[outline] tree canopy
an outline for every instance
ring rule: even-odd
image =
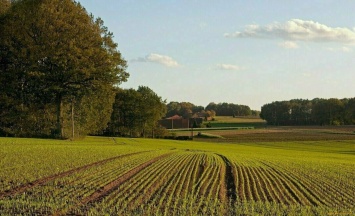
[[[188,102],[179,102],[173,101],[167,104],[167,110],[166,117],[170,117],[176,115],[182,116],[182,117],[186,118],[190,118],[195,113],[200,112],[204,110],[204,107],[200,106],[197,106],[192,103]]]
[[[260,117],[267,121],[268,124],[273,125],[349,125],[355,123],[355,98],[346,99],[338,99],[334,98],[328,99],[322,99],[316,98],[312,100],[306,100],[298,99],[287,101],[278,101],[262,106]]]
[[[1,56],[0,79],[4,85],[0,90],[0,96],[2,100],[0,107],[4,108],[1,114],[4,118],[0,125],[2,129],[17,134],[25,128],[24,122],[28,122],[28,117],[32,115],[32,120],[37,119],[38,115],[43,119],[43,113],[47,113],[50,117],[46,118],[52,134],[58,137],[64,137],[66,113],[74,101],[79,105],[83,98],[93,96],[95,91],[112,91],[112,87],[124,81],[130,76],[126,71],[126,63],[113,40],[113,35],[103,24],[101,18],[95,19],[78,3],[72,0],[20,0],[14,2],[1,18],[0,52]],[[41,114],[32,112],[42,110]],[[14,107],[9,111],[8,106]],[[24,118],[18,118],[19,114]]]
[[[0,15],[5,14],[8,9],[9,7],[10,9],[11,1],[9,0],[0,0]]]
[[[227,102],[215,104],[213,101],[206,106],[206,110],[213,110],[215,111],[217,116],[248,116],[252,114],[252,112],[249,106],[244,105],[240,105],[231,103],[225,103]]]
[[[131,89],[118,89],[116,95],[110,122],[109,127],[107,132],[112,135],[127,136],[142,136],[144,137],[148,134],[154,133],[158,126],[157,124],[160,119],[166,114],[166,106],[165,102],[155,92],[149,88],[144,86],[139,86],[137,90]]]

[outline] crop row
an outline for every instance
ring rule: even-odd
[[[23,185],[28,184],[40,179],[59,174],[63,172],[94,163],[119,156],[140,151],[145,151],[148,149],[142,150],[133,148],[132,145],[115,145],[109,144],[113,141],[106,138],[92,138],[81,141],[66,141],[38,139],[0,138],[0,194],[6,191],[13,190]],[[106,146],[98,145],[97,140],[98,140]]]
[[[36,212],[42,214],[46,214],[49,212],[65,212],[75,206],[81,201],[114,180],[119,176],[129,171],[148,160],[162,155],[163,152],[156,151],[140,154],[136,154],[115,160],[72,173],[69,175],[58,178],[52,179],[35,187],[31,187],[23,193],[8,197],[1,200],[4,205],[0,206],[0,211],[14,214],[25,211],[26,212]],[[37,207],[33,207],[33,203],[41,203],[40,211]],[[8,210],[6,206],[12,207]]]
[[[307,143],[296,144],[284,143],[248,145],[204,145],[196,143],[181,142],[171,143],[165,141],[144,145],[145,140],[119,139],[114,144],[110,144],[100,157],[85,158],[79,163],[62,161],[58,172],[55,166],[50,170],[43,171],[36,180],[35,174],[26,177],[18,176],[24,165],[19,166],[15,164],[0,175],[0,179],[10,180],[16,183],[8,187],[3,186],[0,190],[0,212],[5,215],[26,214],[46,215],[50,214],[65,215],[129,215],[133,214],[148,215],[166,215],[170,214],[181,215],[212,215],[265,214],[272,215],[290,212],[296,215],[312,213],[323,215],[340,212],[350,212],[354,211],[355,195],[355,173],[352,154],[343,154],[348,147],[338,144],[331,147],[317,143],[313,146]],[[27,167],[32,173],[39,169],[49,169],[45,165],[39,168]],[[11,169],[16,169],[15,175],[2,178]],[[34,159],[29,165],[37,164],[38,159]],[[8,164],[9,159],[5,159],[1,164]],[[37,147],[31,146],[33,153]],[[57,162],[50,161],[51,166]],[[43,160],[51,160],[45,156]],[[108,152],[109,148],[115,152]]]
[[[285,173],[288,179],[293,182],[308,190],[308,197],[313,198],[313,205],[324,205],[332,207],[352,207],[355,202],[355,198],[353,190],[349,190],[348,184],[342,183],[338,184],[334,184],[335,181],[340,179],[330,179],[318,174],[314,172],[305,171],[305,169],[292,169],[292,172],[288,171],[289,169],[286,168],[277,164],[269,163],[269,166],[273,166],[275,171],[277,169],[277,173]]]
[[[336,178],[331,178],[323,176],[316,172],[312,172],[308,169],[303,169],[294,164],[283,161],[272,162],[267,160],[245,159],[235,159],[233,164],[233,172],[235,183],[237,198],[240,202],[247,201],[252,201],[273,202],[290,205],[296,204],[306,206],[325,206],[332,207],[351,208],[355,202],[354,190],[349,190],[349,182],[354,183],[351,179],[342,177]]]
[[[177,212],[183,209],[194,209],[203,213],[207,200],[212,200],[216,206],[219,201],[218,196],[220,188],[220,178],[219,178],[222,162],[216,155],[203,153],[179,152],[157,161],[157,162],[143,169],[131,178],[124,182],[114,191],[92,206],[88,206],[72,213],[77,214],[89,213],[90,214],[116,214],[123,215],[134,212],[140,212],[141,206],[149,206],[165,214],[172,212]],[[148,207],[145,211],[149,211]]]

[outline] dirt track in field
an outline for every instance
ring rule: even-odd
[[[224,195],[222,195],[221,199],[225,199],[223,198],[225,197],[227,201],[232,201],[232,202],[236,201],[237,197],[236,187],[235,183],[235,179],[234,175],[232,171],[233,170],[232,163],[228,158],[222,155],[218,154],[217,155],[224,161],[225,173],[224,181],[225,188]]]
[[[92,167],[101,165],[109,162],[115,160],[134,155],[143,153],[146,151],[141,151],[143,152],[138,152],[122,155],[117,156],[106,159],[89,164],[60,173],[50,176],[35,180],[35,181],[27,183],[13,189],[5,191],[1,193],[0,194],[0,199],[4,198],[5,197],[10,197],[24,192],[34,187],[43,185],[49,182],[75,173],[78,172],[88,169]]]
[[[86,206],[90,206],[94,203],[101,200],[106,196],[115,190],[117,190],[119,186],[136,175],[138,173],[149,166],[161,159],[169,156],[174,153],[168,153],[154,158],[130,170],[115,180],[107,184],[99,189],[89,196],[83,199],[74,206],[73,206],[69,209],[65,209],[57,212],[53,215],[65,215],[69,213],[71,216],[70,212],[75,209],[82,208],[84,211],[86,208]]]

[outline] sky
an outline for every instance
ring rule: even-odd
[[[136,89],[140,86],[147,86],[167,101],[189,102],[201,106],[206,106],[211,102],[219,103],[223,102],[246,105],[255,110],[260,110],[263,105],[271,102],[296,99],[331,98],[355,98],[355,27],[355,0],[301,0],[297,1],[285,0],[179,0],[78,0],[90,14],[102,18],[108,28],[113,34],[119,50],[128,64],[127,70],[130,74],[128,81],[119,85],[123,88],[132,88]]]

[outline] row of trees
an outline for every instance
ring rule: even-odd
[[[200,106],[197,106],[192,103],[188,102],[176,102],[174,101],[167,104],[167,112],[165,117],[170,117],[176,115],[177,115],[181,116],[185,118],[189,118],[195,113],[202,112],[200,111],[204,110],[204,107]]]
[[[113,42],[113,35],[103,24],[101,18],[95,19],[78,3],[72,0],[20,0],[14,1],[0,0],[0,134],[4,135],[25,136],[49,136],[61,138],[82,134],[99,133],[106,128],[111,115],[117,84],[126,81],[129,75],[126,71],[126,62],[117,49],[117,44]]]
[[[345,99],[322,99],[316,98],[312,100],[306,100],[298,99],[287,101],[278,101],[262,106],[260,116],[262,119],[266,120],[268,124],[273,125],[346,125],[355,124],[355,98]]]
[[[219,103],[217,104],[213,102],[212,102],[207,105],[206,110],[213,110],[215,111],[217,116],[249,116],[253,115],[254,116],[258,116],[258,111],[251,110],[249,106],[244,105],[240,105],[231,103]]]
[[[130,89],[123,90],[123,89],[117,91],[115,99],[113,106],[113,110],[109,124],[109,125],[106,131],[107,135],[120,136],[140,136],[144,137],[149,136],[153,136],[154,138],[154,133],[159,133],[160,128],[157,125],[157,121],[163,117],[166,113],[166,102],[154,92],[150,88],[143,86],[139,86],[138,90]]]
[[[193,114],[199,113],[207,117],[222,116],[258,116],[260,112],[251,110],[249,106],[243,105],[239,105],[231,103],[219,103],[217,104],[213,102],[209,103],[206,107],[201,106],[197,106],[192,103],[188,102],[170,102],[167,106],[167,112],[166,117],[170,117],[176,115],[182,116],[183,118],[189,118],[195,115]]]

